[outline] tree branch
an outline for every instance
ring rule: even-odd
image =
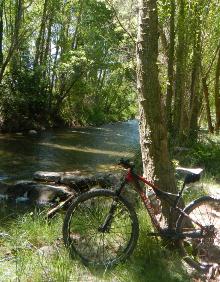
[[[126,29],[119,18],[119,17],[115,8],[112,2],[110,1],[112,0],[106,0],[107,4],[110,6],[114,13],[115,17],[117,21],[120,26],[125,32],[133,42],[134,43],[136,44],[136,40],[135,40],[133,35]]]

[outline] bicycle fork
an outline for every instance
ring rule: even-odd
[[[102,224],[98,227],[98,231],[104,233],[109,231],[110,229],[114,214],[117,208],[117,196],[119,196],[126,183],[126,181],[123,181],[120,186],[115,192],[116,196],[114,200],[111,205],[109,212],[105,219],[103,224]]]
[[[114,201],[111,206],[110,209],[110,210],[104,221],[105,222],[98,227],[98,231],[104,233],[109,231],[110,229],[114,214],[116,210],[117,206],[117,200],[114,200]]]

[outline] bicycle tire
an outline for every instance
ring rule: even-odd
[[[200,271],[211,274],[213,272],[219,271],[220,265],[220,199],[209,196],[204,196],[194,201],[187,206],[183,211],[187,214],[193,219],[197,220],[201,224],[206,226],[210,226],[213,230],[206,238],[194,239],[190,238],[186,238],[179,241],[180,252],[186,262],[192,267]],[[197,231],[201,232],[201,228],[200,228],[191,221],[187,223],[191,225],[190,227],[186,227],[187,219],[184,215],[181,215],[177,223],[177,232],[182,233],[186,228],[188,232],[189,231]]]
[[[139,225],[136,213],[132,206],[125,198],[120,195],[118,196],[112,191],[104,189],[96,189],[85,193],[76,198],[70,206],[64,219],[63,228],[63,238],[65,246],[69,249],[70,254],[72,258],[79,257],[84,264],[88,266],[109,268],[114,266],[128,258],[132,253],[137,243],[139,232]],[[117,213],[114,217],[111,223],[111,228],[105,233],[98,231],[99,226],[103,223],[104,218],[109,211],[109,207],[112,202],[117,200]],[[101,243],[100,235],[102,236],[102,240],[106,240],[106,242],[102,241],[102,254],[99,254],[99,247],[98,243]],[[79,248],[80,244],[85,246],[84,252],[88,246],[87,252],[83,253],[83,248]],[[121,246],[124,237],[126,240],[125,245]],[[94,253],[97,253],[98,258],[94,257]],[[95,238],[96,231],[99,237]],[[122,235],[124,231],[126,231],[126,235]],[[109,237],[113,234],[113,240]],[[97,211],[95,207],[97,201]],[[119,247],[116,246],[119,241]]]

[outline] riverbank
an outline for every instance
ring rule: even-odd
[[[27,118],[24,120],[28,123],[20,126],[18,124],[16,127],[16,121],[14,120],[12,124],[6,125],[4,125],[4,123],[0,121],[0,134],[23,134],[25,135],[30,134],[31,131],[35,131],[39,133],[43,131],[60,130],[66,130],[84,128],[88,128],[92,127],[93,128],[106,126],[106,125],[130,122],[130,121],[137,120],[137,117],[134,117],[130,118],[115,120],[109,120],[97,122],[93,122],[81,123],[79,122],[67,123],[63,121],[49,122],[39,122],[30,120]],[[0,119],[1,121],[1,116]]]

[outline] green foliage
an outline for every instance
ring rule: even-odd
[[[2,125],[2,129],[12,131],[29,129],[33,127],[38,128],[42,124],[45,119],[45,114],[44,110],[46,101],[45,95],[36,95],[40,90],[42,84],[35,84],[36,76],[29,70],[22,70],[22,72],[15,74],[14,78],[17,83],[15,85],[10,77],[8,77],[8,81],[4,80],[4,84],[1,85],[1,105],[0,109],[2,118],[4,122]]]
[[[190,148],[186,151],[184,151],[184,154],[180,153],[175,156],[175,158],[179,160],[179,161],[182,166],[195,167],[201,167],[205,169],[205,174],[210,177],[211,176],[216,180],[220,181],[220,174],[219,170],[220,164],[220,140],[218,136],[213,136],[206,134],[202,133],[200,141],[191,148]]]
[[[11,8],[10,1],[5,0],[4,12],[5,16],[15,20],[6,28],[6,18],[3,18],[4,24],[2,46],[4,45],[3,53],[4,60],[9,56],[3,78],[0,82],[3,90],[1,104],[1,120],[4,128],[10,130],[26,129],[42,125],[61,123],[70,124],[99,124],[104,122],[121,120],[130,118],[135,115],[135,88],[133,83],[135,66],[132,62],[132,57],[124,52],[129,40],[125,41],[125,32],[115,20],[114,10],[103,1],[92,0],[80,1],[75,0],[67,1],[54,0],[42,1],[19,1],[23,14],[22,18],[17,10]],[[11,53],[10,49],[16,39],[17,43]]]

